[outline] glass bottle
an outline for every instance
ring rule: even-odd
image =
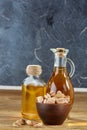
[[[28,76],[26,79],[24,79],[22,86],[22,113],[21,111],[23,118],[26,118],[30,120],[38,120],[39,118],[36,108],[36,97],[39,96],[44,96],[44,95],[46,92],[46,83],[42,80],[40,78],[41,72],[42,74],[42,69],[40,65],[28,65],[26,69],[26,72]]]
[[[56,93],[57,92],[59,91],[60,92],[66,96],[71,98],[70,99],[70,100],[68,104],[62,104],[61,108],[64,109],[65,109],[65,113],[63,112],[62,111],[62,110],[59,112],[61,117],[61,121],[59,122],[63,122],[63,121],[67,116],[67,115],[72,107],[72,105],[74,101],[74,91],[72,83],[70,79],[70,77],[72,77],[75,71],[75,67],[74,64],[71,59],[67,58],[67,53],[68,55],[69,50],[64,48],[59,48],[53,49],[55,48],[51,49],[50,50],[54,53],[55,57],[54,64],[54,68],[51,76],[48,82],[47,91],[49,94],[52,91]],[[69,63],[71,67],[71,70],[70,75],[67,71],[66,64],[67,62]],[[60,103],[59,105],[61,105]],[[64,107],[66,108],[63,108]]]

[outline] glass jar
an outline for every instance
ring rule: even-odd
[[[22,86],[22,113],[21,111],[23,118],[26,118],[30,120],[38,120],[39,118],[36,108],[36,97],[39,96],[44,96],[46,92],[46,83],[40,78],[41,72],[42,74],[42,69],[40,65],[28,65],[26,69],[26,72],[28,76],[26,79],[24,79]]]

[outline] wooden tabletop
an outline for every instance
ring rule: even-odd
[[[32,129],[30,130],[35,130],[36,128],[35,128],[28,126],[25,125],[18,128],[17,128],[13,126],[12,127],[13,122],[14,122],[19,119],[21,118],[21,91],[19,90],[0,90],[0,130],[27,130]],[[87,130],[87,92],[78,92],[80,93],[75,93],[75,101],[72,109],[70,113],[68,118],[67,118],[63,124],[63,125],[47,126],[44,125],[42,128],[38,128],[37,129],[42,130],[42,129],[47,130]]]

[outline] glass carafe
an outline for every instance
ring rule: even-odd
[[[73,75],[75,71],[75,67],[74,64],[71,59],[67,58],[67,53],[68,55],[69,50],[64,48],[55,48],[57,49],[51,48],[53,49],[49,49],[54,53],[55,58],[54,61],[54,67],[53,72],[48,82],[47,93],[50,93],[51,91],[56,93],[60,92],[59,93],[63,94],[63,96],[68,97],[70,98],[69,102],[66,104],[65,102],[63,105],[63,102],[60,102],[58,105],[61,105],[62,103],[62,108],[65,110],[65,114],[61,109],[60,112],[59,111],[61,118],[61,123],[64,121],[67,116],[69,112],[72,107],[72,105],[74,101],[74,91],[72,83],[70,79]],[[67,71],[66,65],[68,61],[69,65],[70,63],[71,68],[71,72],[69,74]],[[61,100],[62,101],[63,97]],[[64,107],[66,108],[63,108]]]

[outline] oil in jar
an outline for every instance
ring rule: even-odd
[[[70,101],[73,105],[74,100],[74,96],[73,98],[74,93],[71,80],[70,81],[69,75],[66,69],[66,67],[54,67],[53,73],[52,74],[48,82],[47,90],[48,94],[50,91],[54,91],[54,92],[59,90],[64,94],[67,96],[70,96],[71,101],[70,99]]]

